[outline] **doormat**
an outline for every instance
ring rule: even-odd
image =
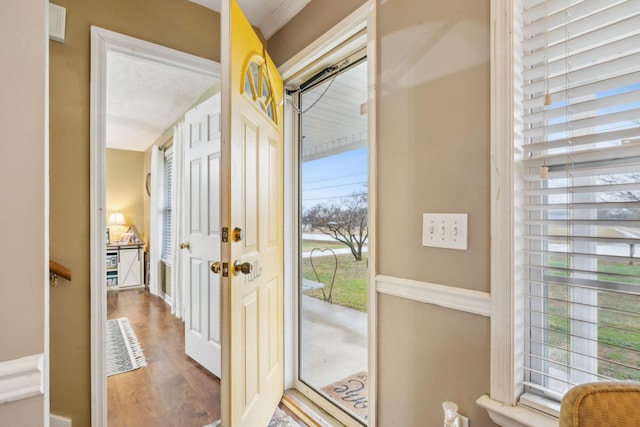
[[[352,412],[360,418],[364,420],[368,420],[368,373],[364,372],[359,372],[341,380],[337,381],[322,388],[321,390],[326,393],[339,405]]]
[[[301,427],[299,424],[283,411],[279,408],[277,408],[267,426],[268,427]],[[221,421],[219,420],[207,425],[203,427],[221,427]]]
[[[106,368],[107,376],[123,373],[143,367],[147,365],[147,363],[140,345],[127,318],[123,317],[118,319],[108,320],[106,327]]]

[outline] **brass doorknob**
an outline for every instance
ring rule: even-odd
[[[190,243],[188,242],[184,242],[179,244],[180,249],[189,249],[190,247]]]
[[[221,263],[219,262],[215,262],[211,264],[211,270],[214,274],[218,274],[221,270]]]
[[[237,275],[241,273],[247,275],[251,273],[253,268],[253,266],[251,263],[247,262],[241,263],[238,259],[234,264],[234,275]]]
[[[244,232],[241,228],[237,227],[236,226],[233,230],[232,235],[232,239],[234,242],[238,242],[244,239]]]

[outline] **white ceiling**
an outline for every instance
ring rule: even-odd
[[[366,111],[367,93],[367,62],[362,62],[331,79],[303,93],[301,97],[302,103],[301,108],[303,112],[301,122],[303,140],[302,151],[302,160],[307,161],[367,146],[367,115]]]
[[[109,51],[107,61],[107,103],[106,144],[108,148],[138,151],[144,151],[160,137],[180,117],[199,99],[201,95],[215,83],[211,78],[195,73],[145,60],[125,54]],[[311,0],[239,0],[238,2],[253,25],[259,28],[266,38],[270,37],[304,7]],[[220,12],[220,0],[190,0],[216,11]]]
[[[310,0],[238,0],[238,3],[252,25],[259,28],[265,38],[268,39],[278,30],[283,26],[301,10],[303,9]],[[220,12],[220,0],[189,0],[195,3],[199,4],[215,11]]]
[[[108,148],[137,151],[145,151],[155,142],[217,82],[208,76],[118,52],[109,51],[107,55],[107,78],[106,143]],[[303,111],[319,97],[323,98],[304,116],[303,137],[303,160],[311,160],[366,145],[366,112],[360,109],[366,101],[366,66],[362,64],[340,74],[327,92],[323,94],[328,82],[306,92],[303,96]],[[274,17],[283,8],[290,9],[294,3],[300,9],[310,0],[238,0],[252,22],[261,22],[265,37],[279,28]],[[218,9],[220,0],[191,0],[195,2],[217,3]],[[278,16],[279,21],[287,21],[290,17]],[[328,59],[333,65],[338,59]]]
[[[211,77],[122,53],[111,51],[107,52],[106,119],[106,146],[109,148],[136,151],[145,151],[191,107],[215,82]]]

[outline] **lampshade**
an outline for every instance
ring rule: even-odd
[[[124,218],[122,214],[117,212],[115,212],[110,214],[107,224],[108,226],[125,225],[126,225],[126,223]]]

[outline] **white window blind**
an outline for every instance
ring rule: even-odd
[[[640,239],[640,0],[523,0],[521,90],[516,90],[517,104],[522,112],[520,139],[524,176],[523,188],[524,212],[523,260],[526,299],[524,380],[525,390],[558,400],[574,384],[605,379],[640,380]]]
[[[173,179],[172,175],[173,167],[173,150],[170,148],[165,150],[164,163],[163,186],[162,230],[162,243],[161,260],[167,264],[171,264],[173,231],[172,222]]]

